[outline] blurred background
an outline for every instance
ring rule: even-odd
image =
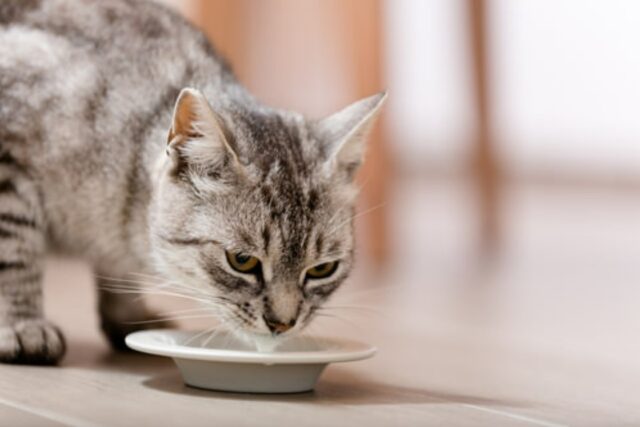
[[[640,372],[640,119],[640,1],[628,0],[162,0],[202,28],[231,63],[241,81],[265,103],[320,118],[364,96],[388,89],[388,103],[371,138],[367,160],[358,178],[363,189],[357,216],[359,262],[354,276],[330,300],[330,315],[316,319],[309,329],[313,333],[354,337],[380,346],[378,357],[348,369],[369,381],[393,385],[376,402],[405,404],[415,409],[429,390],[444,390],[444,399],[485,405],[487,396],[525,402],[516,412],[578,425],[638,425],[637,389]],[[103,340],[98,341],[94,305],[76,304],[72,310],[65,301],[96,300],[87,265],[53,258],[46,273],[45,299],[50,317],[71,334],[68,364],[83,364],[88,341],[107,351]],[[211,319],[187,320],[184,325],[210,326]],[[367,383],[353,393],[371,398]],[[180,305],[178,301],[154,301],[161,307]],[[354,382],[335,371],[335,381]]]

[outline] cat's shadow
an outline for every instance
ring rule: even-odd
[[[180,375],[177,371],[165,372],[153,376],[143,381],[144,386],[162,392],[192,396],[203,399],[243,400],[271,402],[290,402],[324,404],[371,405],[404,404],[460,404],[498,406],[520,407],[525,405],[520,403],[501,399],[446,392],[428,389],[392,385],[373,382],[341,369],[338,380],[321,378],[315,390],[306,393],[284,394],[269,394],[235,393],[212,391],[189,387],[184,384]]]

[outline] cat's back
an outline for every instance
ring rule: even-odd
[[[118,52],[123,56],[135,52],[147,52],[152,49],[162,48],[169,53],[176,53],[176,48],[181,50],[189,49],[188,43],[200,37],[200,33],[177,14],[164,6],[150,0],[1,0],[0,5],[0,30],[4,38],[19,33],[23,36],[22,43],[28,43],[30,38],[39,36],[47,42],[45,47],[52,50],[79,51],[104,55],[109,55]],[[8,41],[15,44],[16,40],[3,40],[2,44]]]
[[[181,87],[200,86],[204,82],[218,87],[233,76],[215,54],[204,36],[175,13],[162,6],[146,0],[0,0],[0,155],[7,152],[12,160],[28,171],[43,196],[42,202],[54,240],[64,241],[74,248],[94,248],[98,258],[113,252],[130,253],[124,246],[137,235],[135,230],[142,229],[143,206],[149,194],[146,169],[163,152],[174,103]],[[99,243],[94,240],[101,230],[110,230],[113,238],[103,237]],[[108,249],[96,250],[101,244]]]
[[[116,135],[124,137],[131,120],[159,103],[169,105],[174,101],[161,98],[175,97],[177,90],[184,85],[224,74],[226,68],[213,52],[205,37],[174,12],[153,2],[145,0],[1,0],[0,5],[0,131],[0,144],[8,144],[10,138],[47,143],[70,139],[70,127],[82,134],[78,141],[98,141]]]

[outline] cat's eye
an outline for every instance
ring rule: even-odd
[[[241,273],[250,274],[256,273],[260,268],[260,261],[255,257],[248,255],[240,253],[234,253],[226,251],[226,257],[229,264],[233,269]]]
[[[333,262],[329,262],[317,265],[311,268],[306,271],[306,277],[309,279],[319,279],[326,278],[332,275],[337,269],[339,262],[334,260]]]

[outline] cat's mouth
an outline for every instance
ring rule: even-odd
[[[271,352],[276,351],[279,346],[295,335],[295,333],[288,333],[285,335],[275,335],[268,333],[266,333],[243,331],[236,332],[236,336],[249,346],[260,352]]]
[[[254,321],[250,326],[242,319],[227,318],[225,322],[226,328],[230,333],[245,344],[259,352],[270,352],[275,350],[281,345],[297,335],[303,330],[306,323],[304,318],[300,318],[290,321],[286,326],[274,325],[272,320],[271,327],[264,315],[263,319]]]

